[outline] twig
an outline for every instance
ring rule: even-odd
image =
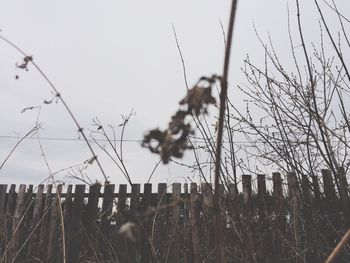
[[[172,27],[176,43],[179,54],[181,59],[183,70],[183,75],[185,83],[187,90],[189,90],[189,87],[187,79],[186,69],[184,60],[181,49],[179,45],[179,44],[176,32],[174,25],[173,23],[172,26]]]
[[[163,160],[160,159],[156,164],[153,169],[147,181],[147,183],[149,183],[151,179],[152,178],[154,173],[161,162]]]
[[[122,163],[123,161],[123,145],[124,133],[126,126],[130,119],[132,115],[134,115],[133,109],[131,109],[131,113],[130,111],[129,115],[125,116],[122,115],[122,119],[123,121],[121,134],[120,139],[120,159]]]
[[[223,35],[223,39],[225,47],[226,47],[227,43],[226,38],[226,34],[224,28],[224,27],[221,20],[219,18],[220,27]]]
[[[29,131],[19,140],[18,141],[7,156],[1,164],[0,166],[0,170],[1,170],[10,157],[18,146],[19,146],[22,141],[32,134],[38,131],[39,127],[40,126],[36,125]]]

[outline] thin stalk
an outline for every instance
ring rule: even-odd
[[[347,244],[350,239],[350,229],[348,229],[348,230],[344,236],[343,236],[341,240],[337,245],[336,247],[332,252],[328,258],[327,257],[326,263],[330,263],[335,262],[335,260],[338,255],[342,250],[346,244]]]
[[[229,23],[228,30],[227,42],[225,52],[224,64],[223,75],[221,79],[220,103],[219,122],[217,137],[216,151],[215,162],[215,181],[214,204],[215,209],[216,207],[215,220],[215,230],[216,250],[215,248],[216,255],[216,259],[218,263],[222,263],[226,262],[224,251],[224,246],[223,219],[220,202],[220,191],[219,187],[220,179],[220,172],[222,140],[223,135],[224,121],[226,106],[228,83],[228,75],[230,56],[234,22],[237,3],[237,0],[233,0],[232,3]]]

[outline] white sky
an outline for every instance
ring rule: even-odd
[[[181,64],[172,29],[174,23],[186,65],[189,84],[194,84],[202,75],[221,74],[224,48],[220,19],[226,29],[231,1],[195,0],[166,1],[162,0],[138,1],[38,1],[13,0],[0,2],[0,33],[15,43],[33,57],[56,86],[84,128],[91,128],[92,119],[97,116],[104,124],[117,125],[121,123],[121,114],[128,114],[133,107],[136,114],[126,128],[125,139],[140,140],[146,131],[159,126],[164,128],[171,115],[177,110],[178,102],[186,93]],[[16,139],[2,138],[1,136],[11,136],[24,135],[35,123],[37,111],[28,111],[21,114],[22,109],[29,106],[42,106],[40,118],[43,128],[40,132],[40,137],[61,138],[78,138],[77,130],[61,103],[44,105],[43,100],[52,98],[49,87],[33,67],[27,72],[16,69],[15,64],[23,59],[22,55],[0,40],[0,163],[16,143]],[[287,28],[287,3],[289,4],[292,25],[295,29],[295,1],[257,0],[241,0],[238,7],[235,27],[230,76],[229,96],[234,103],[242,106],[242,99],[235,86],[245,81],[240,69],[247,53],[258,63],[262,62],[264,53],[254,33],[253,22],[264,39],[269,32],[282,59],[289,50]],[[0,183],[38,183],[49,175],[36,140],[27,140],[20,145],[0,172]],[[55,171],[82,162],[92,156],[83,142],[42,140],[43,147],[51,169]],[[125,161],[134,182],[145,183],[159,157],[141,148],[139,142],[126,142],[124,146]],[[308,0],[301,3],[302,21],[307,42],[314,41],[319,37],[318,25],[319,17],[316,13],[313,1]],[[161,165],[155,173],[152,182],[169,182],[182,181],[193,174],[188,169],[172,164],[168,166]],[[126,183],[119,170],[98,150],[99,157],[112,181],[118,183]],[[349,1],[337,1],[339,9],[349,15],[350,7]],[[99,171],[94,166],[87,170],[90,177],[101,179]],[[335,16],[328,12],[328,20],[339,31]],[[62,179],[63,173],[56,177]],[[19,79],[14,79],[18,73]]]

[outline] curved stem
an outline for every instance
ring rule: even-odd
[[[64,107],[70,116],[77,127],[79,132],[82,136],[87,145],[95,160],[106,182],[108,182],[108,179],[103,169],[101,164],[97,158],[97,156],[94,151],[82,128],[78,122],[74,115],[57,89],[47,76],[36,63],[32,60],[29,60],[32,64],[38,71],[46,81],[54,92],[56,97],[61,101]],[[0,34],[0,39],[7,43],[26,57],[28,56],[24,51],[15,44],[6,38],[1,35]]]

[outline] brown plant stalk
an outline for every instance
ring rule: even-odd
[[[224,66],[223,73],[220,83],[221,83],[220,100],[220,107],[218,128],[215,161],[215,187],[214,198],[215,216],[215,224],[216,258],[218,263],[226,262],[224,251],[223,216],[221,207],[220,202],[220,191],[219,187],[220,179],[220,173],[221,153],[223,132],[224,124],[224,120],[226,107],[228,84],[228,75],[229,65],[234,22],[237,3],[237,0],[233,0],[232,3],[229,23],[228,30],[227,42],[225,50]]]
[[[342,251],[343,247],[347,244],[350,239],[350,229],[348,229],[348,231],[346,233],[335,248],[329,256],[325,262],[326,263],[330,263],[335,262],[335,260],[338,254]]]

